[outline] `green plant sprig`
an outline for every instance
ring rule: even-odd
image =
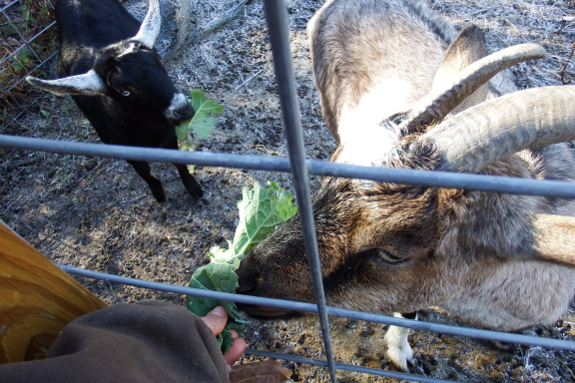
[[[210,263],[199,268],[194,272],[189,284],[190,287],[226,292],[235,292],[238,287],[238,277],[235,271],[239,268],[241,259],[280,225],[294,215],[297,211],[297,207],[293,201],[293,196],[274,182],[268,182],[268,188],[262,188],[256,183],[252,189],[243,188],[243,199],[238,202],[239,222],[232,242],[228,241],[229,249],[223,249],[217,246],[213,247],[208,255],[210,259]],[[247,322],[236,306],[234,302],[220,301],[206,298],[186,296],[186,307],[199,316],[204,316],[217,306],[222,305],[226,310],[229,316],[228,323],[218,340],[224,353],[231,346],[232,340],[230,329],[234,329],[241,335],[243,328]]]
[[[207,140],[212,133],[216,118],[214,116],[223,113],[223,107],[214,101],[207,98],[203,90],[195,89],[191,91],[189,101],[195,112],[192,119],[183,123],[176,128],[176,133],[178,138],[182,143],[182,149],[193,151],[197,144],[193,139],[193,135],[200,140]]]

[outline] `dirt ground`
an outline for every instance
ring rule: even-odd
[[[147,187],[126,162],[115,160],[4,149],[0,148],[0,218],[54,262],[125,276],[185,286],[193,270],[205,262],[205,256],[213,245],[223,246],[233,235],[237,221],[236,203],[241,197],[241,187],[273,180],[290,189],[290,175],[207,167],[197,168],[196,177],[204,188],[205,197],[196,202],[187,194],[173,165],[156,164],[152,167],[168,189],[168,202],[159,205],[150,194]],[[214,135],[198,147],[201,151],[287,156],[265,20],[261,2],[251,1],[237,18],[200,42],[190,42],[166,65],[178,89],[185,92],[198,87],[224,106],[225,112],[218,120]],[[519,88],[561,84],[561,72],[575,40],[574,1],[434,0],[432,6],[458,28],[472,22],[485,29],[491,51],[517,43],[534,42],[542,44],[550,53],[545,60],[518,65],[510,71]],[[424,332],[412,332],[409,341],[415,352],[415,364],[410,372],[420,375],[469,382],[575,382],[575,353],[512,345],[506,351],[489,342]],[[326,160],[336,147],[321,119],[317,95],[313,86],[305,29],[307,21],[323,2],[316,0],[288,0],[292,45],[307,157]],[[1,133],[72,141],[99,142],[98,137],[70,98],[59,98],[46,94],[40,102],[41,107],[32,109],[16,122],[4,128]],[[246,335],[249,347],[316,358],[323,356],[317,321],[310,317],[291,321],[253,321]],[[333,317],[331,331],[337,362],[390,370],[383,343],[386,326]],[[109,304],[152,298],[182,303],[184,297],[83,278],[77,279]],[[521,332],[529,335],[575,340],[575,310],[570,310],[562,322],[554,326],[529,328]],[[329,376],[324,368],[286,363],[296,382],[327,382]],[[349,372],[338,372],[339,382],[390,382],[396,380]],[[439,310],[428,310],[421,319],[435,322],[468,325]],[[572,63],[565,72],[567,83],[574,80]],[[318,177],[312,177],[312,189],[318,186]]]

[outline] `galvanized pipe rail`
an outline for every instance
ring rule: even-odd
[[[288,146],[289,158],[194,152],[57,141],[33,138],[0,135],[0,147],[27,150],[36,150],[57,153],[168,163],[190,164],[282,172],[291,172],[294,176],[294,182],[299,210],[303,220],[304,234],[316,296],[316,304],[298,302],[217,292],[146,281],[60,265],[68,273],[156,290],[245,303],[319,313],[327,361],[318,360],[256,350],[247,350],[248,354],[272,357],[329,368],[332,382],[336,382],[335,368],[421,382],[448,382],[446,380],[334,363],[328,327],[328,314],[349,318],[446,334],[575,351],[575,342],[431,323],[343,309],[327,306],[323,289],[308,181],[308,174],[353,178],[404,184],[415,184],[430,187],[442,187],[514,194],[537,195],[560,198],[575,198],[575,184],[561,181],[543,181],[472,174],[368,167],[336,164],[330,162],[305,159],[298,103],[289,42],[289,26],[285,3],[280,0],[264,0]]]
[[[440,333],[455,336],[462,336],[480,339],[542,347],[575,351],[575,342],[564,340],[545,338],[456,326],[419,321],[378,314],[357,311],[326,306],[327,314],[352,319],[411,328],[417,330]],[[58,265],[67,273],[105,281],[182,295],[183,294],[218,300],[238,302],[247,304],[262,305],[286,309],[317,313],[319,308],[316,304],[237,294],[205,290],[143,280],[135,278],[125,277],[68,266]],[[450,382],[447,380],[432,378],[416,375],[335,363],[333,368],[420,382]],[[315,365],[328,368],[328,362],[324,361],[290,355],[249,349],[246,354],[262,356]]]
[[[559,198],[575,198],[575,183],[563,181],[537,180],[475,174],[359,166],[333,163],[325,161],[306,159],[305,164],[310,174],[361,179],[402,184],[411,184],[432,187],[441,187],[525,195],[536,195]],[[280,172],[290,172],[291,168],[289,159],[275,156],[247,155],[201,152],[190,152],[162,149],[127,147],[122,146],[62,141],[6,135],[0,134],[0,147],[96,157],[137,160],[149,162],[186,164],[194,164],[200,166],[209,166]]]
[[[426,322],[384,315],[351,310],[326,305],[328,314],[346,318],[411,328],[417,330],[441,333],[443,334],[512,343],[575,351],[575,342],[566,340],[546,338],[509,333]],[[57,265],[70,274],[138,287],[179,294],[183,294],[212,299],[256,305],[262,305],[284,309],[318,313],[316,304],[271,298],[253,296],[199,289],[162,283],[115,275],[64,265]]]
[[[295,79],[293,67],[289,37],[289,21],[287,11],[283,1],[273,0],[264,0],[267,21],[273,56],[274,65],[285,129],[294,187],[296,194],[296,200],[302,223],[303,234],[314,291],[314,296],[317,307],[328,367],[332,382],[336,382],[335,368],[328,319],[321,267],[310,193],[308,172],[305,166],[305,153]]]
[[[436,187],[453,187],[518,194],[540,195],[567,198],[575,198],[575,184],[569,182],[529,180],[522,179],[469,174],[375,168],[337,164],[313,160],[306,160],[305,165],[311,174],[340,176],[389,182],[410,183]],[[290,172],[290,162],[287,158],[195,152],[186,152],[173,150],[126,147],[110,145],[68,142],[4,135],[0,135],[0,147],[27,150],[36,150],[57,153],[124,159],[134,159],[152,162],[169,162],[219,166],[223,167],[286,172]],[[354,311],[326,306],[327,314],[426,331],[535,346],[575,351],[575,342],[555,339],[543,338],[438,324]],[[231,301],[311,312],[318,312],[318,307],[314,304],[201,290],[123,277],[60,265],[66,272],[73,274],[162,291],[206,297],[214,299]],[[332,368],[361,372],[422,382],[445,382],[445,380],[379,370],[368,369],[335,363]],[[327,362],[303,358],[302,362],[327,367]],[[277,353],[276,358],[291,360],[298,358]],[[260,355],[262,351],[251,350],[247,352]]]

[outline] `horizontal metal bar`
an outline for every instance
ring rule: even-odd
[[[387,377],[412,381],[430,383],[439,383],[452,382],[454,381],[435,378],[431,378],[423,376],[396,372],[385,370],[370,368],[339,363],[334,363],[336,369]],[[297,363],[303,363],[323,367],[327,367],[327,362],[322,360],[302,357],[278,353],[263,351],[252,349],[246,349],[245,353],[249,355],[285,360]]]
[[[232,167],[237,168],[286,172],[291,172],[288,159],[280,157],[269,157],[250,155],[211,153],[196,151],[192,152],[167,149],[148,148],[73,142],[4,135],[0,135],[0,147],[4,147],[29,150],[37,150],[56,153],[66,154],[83,155],[91,157],[100,157],[163,163],[192,164],[203,166]]]
[[[474,174],[372,167],[339,164],[316,160],[305,160],[310,174],[362,179],[403,184],[413,184],[431,187],[443,187],[527,195],[537,195],[560,198],[575,198],[575,183],[562,181],[538,180]],[[291,172],[289,159],[280,157],[199,152],[191,152],[163,149],[127,147],[123,146],[61,141],[6,135],[0,135],[0,147],[14,148],[28,150],[38,150],[50,152],[100,157],[137,160],[151,162],[190,164],[231,168],[285,172]]]
[[[444,334],[513,343],[575,351],[575,342],[571,341],[548,338],[535,337],[531,336],[455,326],[413,320],[377,314],[344,309],[328,306],[328,314],[347,318],[403,327]],[[316,304],[284,300],[220,292],[184,287],[103,273],[64,265],[57,265],[65,271],[72,274],[103,280],[156,290],[202,297],[219,300],[274,307],[293,310],[318,313]]]

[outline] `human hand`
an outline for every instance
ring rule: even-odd
[[[214,335],[219,335],[223,330],[227,322],[227,313],[222,306],[218,306],[211,311],[206,316],[201,318],[208,327],[213,331]],[[227,350],[224,357],[228,365],[233,365],[243,354],[246,348],[246,343],[243,338],[239,338],[236,330],[230,330],[234,339],[230,349]]]

